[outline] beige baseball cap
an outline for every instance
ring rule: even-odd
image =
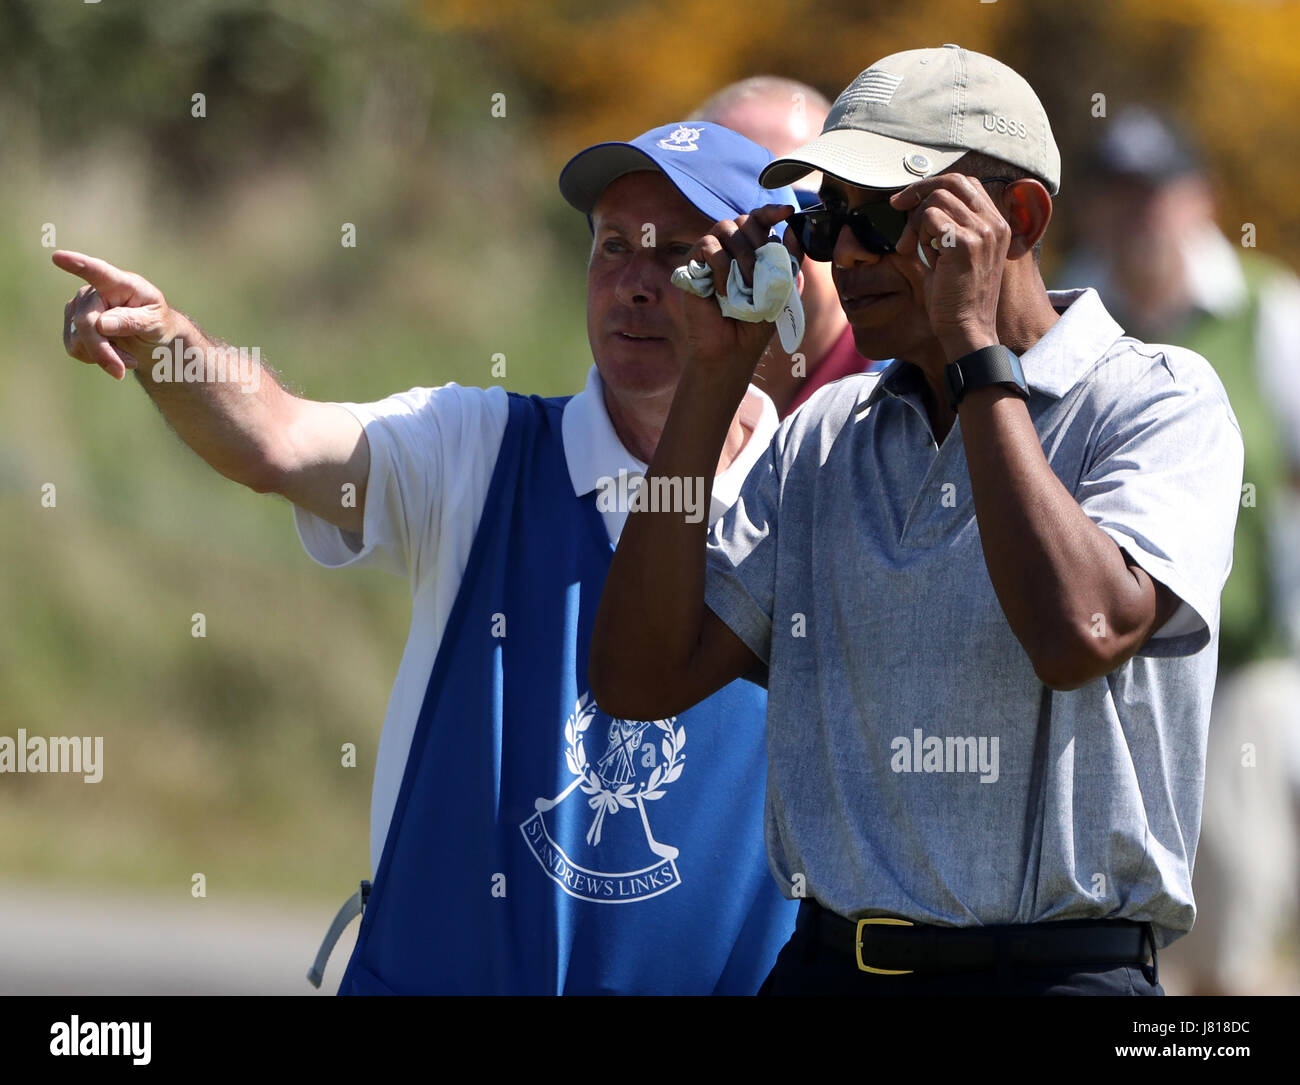
[[[951,44],[940,47],[905,51],[885,57],[858,75],[834,102],[819,138],[772,162],[760,173],[760,183],[768,188],[788,185],[811,171],[823,171],[858,187],[894,190],[945,170],[970,150],[987,154],[1043,179],[1052,195],[1059,191],[1060,157],[1045,110],[1029,83],[1009,67],[990,57]]]

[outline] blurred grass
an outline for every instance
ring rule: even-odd
[[[121,384],[62,355],[59,321],[79,282],[52,267],[42,225],[54,223],[58,246],[90,252],[145,275],[205,329],[236,345],[255,346],[291,387],[314,399],[368,401],[418,384],[490,384],[493,353],[507,355],[507,388],[550,395],[578,390],[590,361],[583,316],[587,224],[561,202],[528,122],[491,123],[475,54],[443,58],[438,77],[484,107],[472,120],[463,107],[435,114],[426,137],[402,146],[382,124],[266,157],[264,164],[193,193],[157,172],[157,160],[128,129],[52,147],[33,136],[0,162],[0,320],[7,330],[0,407],[0,614],[0,735],[103,735],[105,775],[98,785],[59,775],[0,776],[0,876],[147,885],[188,894],[192,873],[206,874],[209,897],[237,889],[338,900],[369,872],[369,799],[379,731],[409,623],[409,585],[377,572],[321,570],[300,549],[287,502],[246,491],[212,472],[175,437],[131,377]],[[357,248],[339,244],[344,222],[357,225]],[[206,615],[207,637],[191,637],[191,614]],[[345,741],[357,744],[357,767],[340,765]],[[57,506],[40,505],[44,483],[56,484]]]

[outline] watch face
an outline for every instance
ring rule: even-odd
[[[996,345],[978,350],[946,366],[944,370],[945,385],[949,394],[950,405],[955,410],[968,392],[980,387],[996,384],[1015,389],[1026,400],[1030,394],[1019,357],[1005,346]]]
[[[1016,354],[1008,349],[1006,353],[1011,363],[1011,366],[1017,382],[1023,387],[1027,387],[1020,359]]]

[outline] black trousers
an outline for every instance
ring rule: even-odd
[[[768,996],[805,996],[830,995],[883,996],[1097,995],[1114,996],[1163,996],[1165,992],[1158,982],[1153,965],[1001,966],[985,971],[882,975],[859,970],[852,956],[828,947],[819,940],[812,918],[813,910],[806,906],[800,908],[798,924],[758,994]]]

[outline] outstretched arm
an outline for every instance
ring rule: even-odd
[[[283,389],[259,362],[206,335],[182,313],[170,307],[161,291],[142,277],[85,254],[61,250],[53,254],[54,265],[86,280],[64,309],[63,342],[69,356],[99,366],[119,381],[131,370],[179,436],[216,471],[260,493],[275,492],[340,527],[360,533],[364,520],[364,502],[370,450],[360,423],[344,408],[298,398]],[[197,360],[193,379],[177,379],[185,363]],[[341,500],[347,484],[355,487],[355,502]]]

